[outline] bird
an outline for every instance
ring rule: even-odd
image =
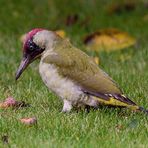
[[[41,77],[43,81],[50,91],[54,93],[63,101],[63,105],[62,112],[66,113],[71,111],[73,107],[89,106],[92,107],[97,108],[101,105],[105,105],[119,107],[128,108],[135,111],[141,111],[148,114],[148,111],[142,107],[138,106],[135,102],[126,97],[115,81],[96,64],[86,53],[72,45],[69,39],[62,38],[57,34],[53,31],[45,29],[39,28],[35,28],[28,32],[25,38],[23,45],[23,56],[19,67],[16,73],[15,79],[17,80],[28,66],[31,63],[37,59],[40,58],[39,68],[39,72]]]

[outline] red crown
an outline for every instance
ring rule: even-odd
[[[41,28],[36,28],[34,29],[33,29],[29,32],[27,33],[23,47],[23,50],[26,50],[27,48],[27,41],[33,37],[34,35],[40,31],[45,30]]]

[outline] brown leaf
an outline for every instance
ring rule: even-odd
[[[5,109],[10,107],[17,108],[22,107],[26,107],[31,106],[23,101],[17,101],[12,97],[8,97],[8,99],[7,97],[5,101],[0,103],[0,108]]]
[[[21,123],[25,124],[26,125],[30,125],[37,124],[37,119],[34,117],[30,117],[32,118],[24,118],[20,119]]]
[[[7,97],[5,101],[0,103],[0,108],[6,108],[10,107],[15,106],[16,102],[16,100],[12,97],[8,97],[8,99]]]
[[[114,28],[110,28],[106,29],[98,30],[98,31],[91,34],[85,37],[84,41],[84,45],[85,43],[89,49],[97,51],[105,50],[106,51],[111,51],[125,48],[136,44],[136,40],[132,37],[126,32],[124,32]]]

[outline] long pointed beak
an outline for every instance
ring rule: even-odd
[[[26,69],[29,64],[30,64],[31,60],[30,56],[26,56],[28,57],[23,57],[23,58],[18,69],[16,73],[15,79],[17,80],[21,75],[25,69]]]

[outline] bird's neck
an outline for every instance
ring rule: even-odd
[[[46,56],[51,55],[55,55],[56,53],[55,49],[57,45],[58,44],[63,40],[58,36],[55,34],[57,36],[53,37],[55,36],[50,36],[53,38],[49,38],[51,37],[47,38],[49,39],[48,45],[47,43],[46,48],[44,52],[42,53],[41,60],[43,60]],[[51,40],[52,39],[52,42]]]
[[[47,35],[46,40],[47,38],[47,40],[46,44],[47,42],[46,46],[46,50],[51,50],[53,47],[58,38],[57,34],[53,33],[55,32],[50,31]]]

